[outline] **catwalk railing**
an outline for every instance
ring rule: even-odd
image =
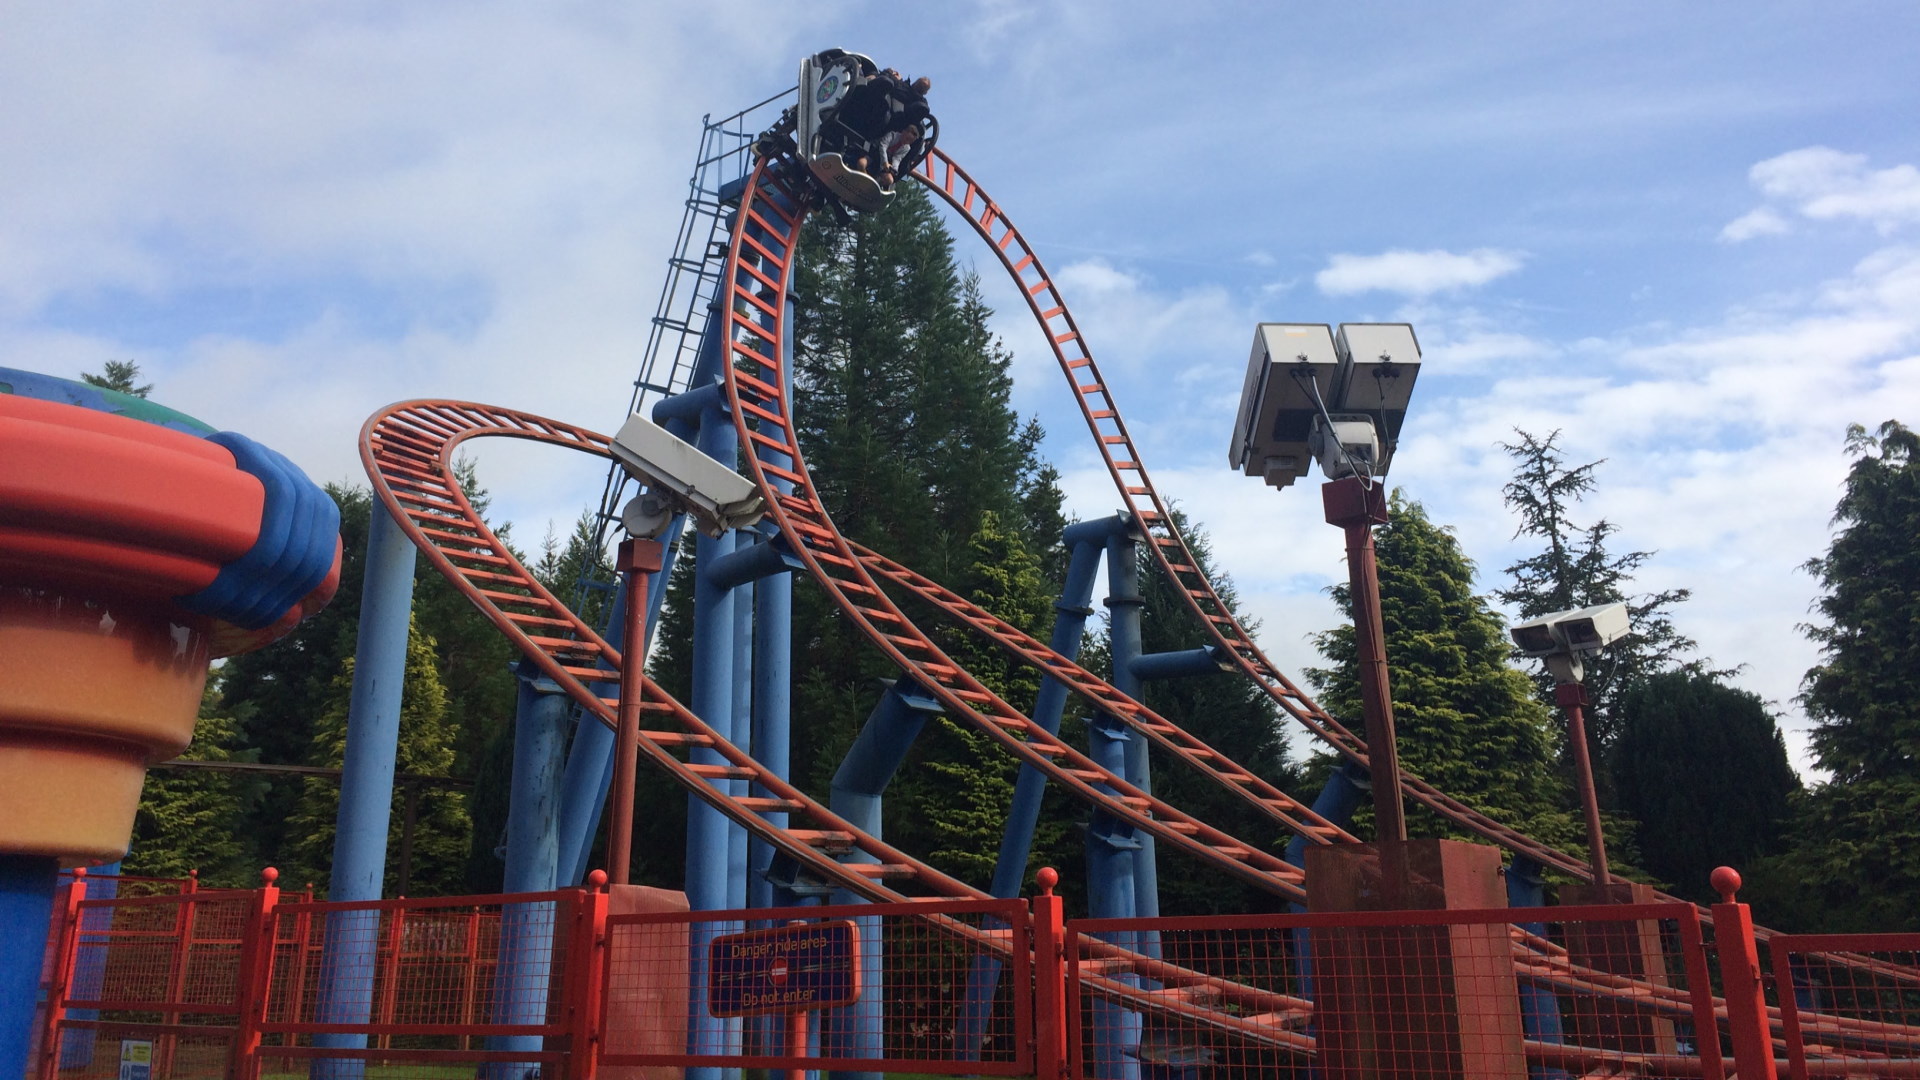
[[[936,900],[713,912],[612,913],[603,874],[589,888],[544,893],[340,903],[281,897],[269,870],[263,888],[88,899],[81,877],[57,909],[35,1079],[145,1077],[366,1076],[368,1063],[413,1077],[595,1077],[599,1069],[714,1067],[1107,1078],[1191,1075],[1362,1077],[1795,1077],[1920,1077],[1920,935],[1774,935],[1765,966],[1744,904],[1716,904],[1711,936],[1692,904],[1067,921],[1051,892],[1026,901]],[[1002,973],[982,1016],[966,1017],[968,973],[988,964]],[[977,1049],[955,1032],[984,1031]]]

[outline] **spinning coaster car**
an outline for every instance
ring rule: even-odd
[[[867,212],[883,208],[894,193],[875,176],[887,160],[887,150],[904,131],[902,107],[925,102],[900,80],[881,70],[866,56],[832,48],[801,60],[798,83],[799,101],[795,109],[761,140],[763,154],[791,135],[793,155],[805,166],[822,190],[847,208]],[[922,117],[911,121],[922,130],[893,168],[897,178],[912,173],[937,142],[937,121],[921,108]],[[864,157],[868,169],[857,168]]]

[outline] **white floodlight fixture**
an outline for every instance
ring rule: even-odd
[[[623,510],[622,521],[632,534],[649,538],[659,536],[672,512],[683,511],[691,515],[700,531],[714,538],[731,529],[751,526],[764,515],[765,504],[752,481],[639,414],[632,415],[612,441],[610,451],[629,475],[648,488]]]
[[[1584,678],[1583,654],[1592,653],[1632,633],[1627,604],[1615,602],[1555,613],[1519,623],[1511,628],[1510,634],[1520,652],[1529,657],[1543,658],[1558,681],[1578,683]]]
[[[1326,324],[1261,323],[1257,329],[1229,454],[1230,464],[1279,488],[1306,474],[1312,461],[1318,461],[1330,479],[1359,474],[1375,478],[1386,474],[1406,415],[1421,359],[1417,342],[1409,324],[1343,324],[1335,335]]]
[[[1230,465],[1281,489],[1307,473],[1315,456],[1310,441],[1323,408],[1331,409],[1340,366],[1330,326],[1323,324],[1262,323],[1257,325],[1229,454]]]
[[[1340,325],[1334,343],[1341,364],[1336,389],[1337,407],[1340,412],[1367,415],[1375,421],[1380,453],[1370,475],[1384,475],[1389,467],[1404,421],[1420,366],[1420,351],[1410,323],[1354,323]]]
[[[1555,613],[1520,623],[1511,628],[1510,634],[1520,652],[1530,657],[1542,657],[1558,652],[1593,652],[1632,633],[1627,604],[1615,602]]]

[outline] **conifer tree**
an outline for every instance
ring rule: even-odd
[[[424,776],[444,776],[453,763],[455,723],[449,712],[449,698],[439,676],[435,642],[421,631],[417,616],[410,623],[395,772]],[[420,793],[413,837],[409,892],[414,895],[458,894],[464,881],[471,830],[464,792],[433,787]],[[333,779],[307,778],[291,818],[295,838],[290,845],[298,869],[319,883],[330,875],[340,785]],[[313,763],[339,768],[344,756],[353,664],[350,657],[333,683],[313,741]],[[403,796],[396,789],[389,832],[386,888],[390,894],[397,886],[403,823]]]
[[[85,383],[100,388],[128,394],[134,397],[146,399],[154,388],[152,383],[139,384],[140,371],[138,361],[118,361],[110,360],[105,362],[102,373],[83,373],[81,377]]]
[[[1586,660],[1587,734],[1595,762],[1604,763],[1617,735],[1616,700],[1633,682],[1659,672],[1683,668],[1699,673],[1725,675],[1729,672],[1707,671],[1703,662],[1683,658],[1695,649],[1695,641],[1679,633],[1672,620],[1672,607],[1689,599],[1691,590],[1676,589],[1647,594],[1631,593],[1633,574],[1655,553],[1642,550],[1615,556],[1606,545],[1618,527],[1603,519],[1583,526],[1572,521],[1578,503],[1594,488],[1599,461],[1569,467],[1558,444],[1559,430],[1542,439],[1517,429],[1518,442],[1501,446],[1515,460],[1515,473],[1503,490],[1507,506],[1521,518],[1515,535],[1538,538],[1544,549],[1506,568],[1513,585],[1495,592],[1499,600],[1512,606],[1519,620],[1587,606],[1621,602],[1628,604],[1634,632]],[[1552,701],[1552,677],[1540,670],[1533,676],[1542,701]],[[1597,775],[1604,801],[1609,801],[1606,769]]]
[[[977,281],[954,263],[951,238],[926,195],[905,184],[887,210],[841,225],[817,215],[803,233],[795,285],[794,410],[800,447],[824,502],[840,531],[979,601],[1041,638],[1051,624],[1062,520],[1057,475],[1038,458],[1040,427],[1022,423],[1009,404],[1009,355],[991,333]],[[1012,759],[950,719],[929,724],[887,796],[888,840],[982,884],[990,871],[1014,771]],[[795,588],[793,779],[823,801],[844,754],[897,669],[845,621],[821,590],[802,580]],[[679,695],[691,686],[691,544],[680,552],[651,667],[664,688]],[[941,642],[1005,677],[1017,707],[1029,708],[1037,680],[960,634],[939,630],[940,620],[909,602],[908,613]],[[661,861],[677,884],[677,852]]]
[[[1295,791],[1302,778],[1290,753],[1272,697],[1237,672],[1187,678],[1150,681],[1144,687],[1145,705],[1232,758],[1234,762],[1284,790]],[[1205,821],[1249,842],[1269,841],[1274,851],[1282,851],[1292,835],[1219,785],[1157,751],[1152,756],[1154,793]],[[1277,910],[1278,899],[1272,894],[1210,870],[1196,873],[1170,848],[1162,844],[1158,854],[1162,912],[1172,916]],[[1186,607],[1181,588],[1163,575],[1145,543],[1139,545],[1139,576],[1142,599],[1142,649],[1148,654],[1201,648],[1212,640]],[[1227,610],[1239,612],[1238,593],[1230,577],[1215,568],[1208,531],[1176,508],[1172,514],[1199,568],[1209,577]],[[1258,629],[1257,621],[1242,619],[1250,633]]]
[[[247,812],[265,791],[264,779],[237,773],[155,767],[148,771],[135,820],[130,848],[122,868],[128,874],[178,878],[198,869],[203,886],[247,888],[258,882],[240,829]],[[242,746],[242,725],[221,705],[217,672],[205,691],[192,743],[179,757],[194,761],[257,761],[258,750]]]
[[[1611,763],[1621,811],[1642,823],[1638,833],[1639,861],[1646,871],[1684,897],[1709,903],[1715,895],[1707,879],[1719,864],[1745,868],[1780,849],[1790,810],[1790,797],[1800,789],[1776,721],[1758,696],[1725,685],[1712,676],[1676,670],[1649,676],[1629,687],[1619,702],[1620,732]]]
[[[1053,472],[1038,459],[1038,425],[1022,425],[1010,405],[1010,356],[992,335],[976,278],[955,266],[951,240],[928,197],[905,186],[886,212],[862,216],[846,227],[815,217],[803,238],[796,287],[795,341],[796,423],[803,453],[830,513],[843,533],[965,593],[976,561],[974,545],[990,512],[1001,530],[1045,571],[1057,562],[1060,497]],[[810,630],[800,639],[794,741],[796,775],[821,795],[876,698],[879,680],[898,673],[838,617],[818,589],[796,589],[795,624]],[[1052,596],[1058,585],[1048,579],[1042,591]],[[1045,625],[1021,625],[1044,637]]]
[[[1576,836],[1553,760],[1553,723],[1525,676],[1506,662],[1509,654],[1505,625],[1486,599],[1472,592],[1473,567],[1449,529],[1432,523],[1422,506],[1396,491],[1391,501],[1391,521],[1375,533],[1385,643],[1400,758],[1408,770],[1502,822],[1549,843],[1563,844]],[[1307,671],[1326,707],[1350,727],[1363,725],[1353,628],[1347,623],[1315,638],[1331,667]],[[1409,806],[1408,828],[1411,835],[1445,835],[1448,830],[1440,821]],[[1343,584],[1331,592],[1351,620],[1352,597]]]
[[[1806,674],[1801,701],[1816,725],[1811,737],[1815,760],[1832,778],[1809,792],[1796,825],[1793,864],[1800,887],[1821,901],[1826,929],[1896,931],[1920,928],[1920,715],[1920,435],[1896,421],[1887,421],[1871,434],[1857,424],[1848,430],[1847,449],[1854,459],[1833,519],[1838,528],[1826,555],[1805,564],[1823,586],[1817,606],[1823,622],[1803,628],[1822,648],[1822,662]]]

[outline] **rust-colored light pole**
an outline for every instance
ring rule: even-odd
[[[1404,816],[1372,527],[1389,521],[1384,487],[1378,480],[1352,475],[1322,485],[1326,521],[1345,530],[1359,679],[1368,748],[1368,764],[1382,865],[1383,893],[1392,907],[1405,905],[1406,870],[1404,844],[1407,837]]]
[[[1588,836],[1591,869],[1595,886],[1605,886],[1611,883],[1604,843],[1604,835],[1584,724],[1584,708],[1587,702],[1583,684],[1579,682],[1563,681],[1556,684],[1555,701],[1566,713],[1572,750]]]
[[[645,639],[648,603],[648,575],[661,570],[663,547],[657,540],[635,537],[625,540],[618,549],[616,568],[625,576],[626,606],[620,684],[620,703],[617,714],[615,761],[608,833],[607,872],[611,884],[629,885],[634,792],[637,776],[640,708],[646,647]]]

